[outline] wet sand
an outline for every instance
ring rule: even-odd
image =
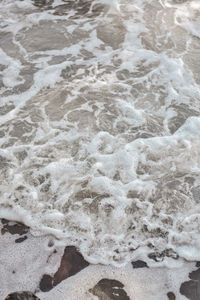
[[[1,104],[0,109],[0,189],[2,200],[0,210],[2,217],[22,221],[29,226],[1,219],[0,226],[0,299],[19,300],[172,300],[200,300],[200,270],[199,255],[200,175],[200,118],[200,80],[199,5],[197,1],[171,0],[134,1],[96,1],[85,0],[47,1],[1,1],[0,20],[1,24],[0,81]],[[128,263],[120,267],[112,266],[123,261]],[[57,239],[46,232],[57,232]],[[141,245],[141,256],[135,254]]]
[[[200,292],[199,288],[200,280],[200,264],[197,262],[188,262],[180,261],[176,268],[171,268],[159,267],[159,262],[157,267],[149,267],[148,263],[140,260],[131,262],[131,263],[121,268],[99,265],[93,265],[86,261],[78,250],[73,246],[55,246],[55,239],[51,236],[35,237],[31,235],[28,227],[16,222],[12,222],[2,219],[1,224],[0,249],[0,279],[1,285],[0,298],[5,299],[9,295],[7,299],[32,300],[36,299],[45,300],[57,299],[74,300],[78,299],[121,300],[136,300],[149,299],[160,300],[187,299],[196,300],[200,299]]]

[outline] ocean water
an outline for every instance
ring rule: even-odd
[[[77,246],[87,260],[93,263],[111,264],[119,266],[137,258],[155,257],[164,263],[179,257],[189,260],[200,260],[200,72],[200,2],[196,0],[79,0],[23,1],[0,0],[0,195],[0,217],[23,222],[30,227],[33,235],[52,234],[58,243]]]

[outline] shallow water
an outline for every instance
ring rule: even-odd
[[[34,235],[50,233],[65,243],[77,245],[89,262],[121,265],[135,258],[157,253],[160,260],[181,256],[189,260],[200,259],[200,204],[200,65],[200,1],[151,0],[47,1],[18,1],[2,0],[0,4],[0,72],[1,101],[0,107],[0,217],[22,221],[31,228]]]

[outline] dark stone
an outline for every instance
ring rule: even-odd
[[[168,292],[167,295],[169,300],[175,300],[176,298],[175,294],[172,292]]]
[[[15,243],[20,243],[26,240],[27,238],[27,236],[26,236],[19,238],[15,240]]]
[[[21,291],[19,292],[15,292],[8,295],[5,299],[6,300],[41,300],[31,292],[25,291]]]
[[[7,232],[8,232],[13,235],[16,234],[22,235],[27,233],[29,231],[29,227],[28,227],[25,225],[21,223],[17,222],[13,222],[3,219],[1,221],[2,225],[3,223],[3,228],[1,229],[1,233],[4,234]]]
[[[189,278],[193,280],[197,280],[200,281],[200,269],[198,269],[190,273],[189,274]]]
[[[182,283],[181,287],[180,288],[180,293],[189,299],[194,300],[199,300],[200,298],[200,286],[199,282],[193,281],[192,280]]]
[[[189,299],[194,300],[199,300],[200,298],[200,269],[197,269],[189,274],[189,278],[192,279],[181,284],[180,291],[180,293]]]
[[[83,257],[76,249],[74,246],[69,246],[65,248],[65,249],[63,257],[62,257],[60,266],[54,276],[54,280],[53,285],[55,286],[65,279],[76,274],[89,265],[89,264]]]
[[[130,299],[125,290],[123,289],[124,285],[120,282],[116,280],[106,279],[102,279],[91,289],[88,291],[99,298],[99,300],[130,300]]]
[[[68,278],[69,277],[74,275],[89,265],[89,264],[77,250],[74,246],[70,246],[66,247],[59,267],[56,273],[52,276],[45,274],[42,278],[40,282],[40,289],[45,292],[48,291],[57,285],[62,281]]]
[[[53,279],[50,275],[46,274],[44,274],[40,282],[39,286],[41,291],[46,292],[50,291],[53,287]]]
[[[148,268],[148,266],[146,262],[139,260],[131,262],[134,269],[135,268],[144,268],[144,267]]]

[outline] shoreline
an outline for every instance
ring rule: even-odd
[[[165,267],[151,268],[143,261],[138,261],[132,262],[124,267],[118,268],[112,266],[94,265],[88,263],[74,246],[58,247],[53,244],[49,236],[35,237],[30,234],[28,227],[22,224],[2,219],[0,228],[1,234],[0,250],[1,254],[0,259],[0,279],[1,285],[0,298],[4,300],[9,294],[13,297],[18,294],[11,294],[21,291],[28,291],[31,293],[22,295],[29,295],[29,299],[52,300],[59,297],[60,300],[92,299],[107,300],[135,300],[151,299],[157,300],[172,299],[199,299],[200,295],[198,291],[200,264],[197,262],[186,262],[179,268],[170,269]],[[7,299],[16,299],[11,297]]]

